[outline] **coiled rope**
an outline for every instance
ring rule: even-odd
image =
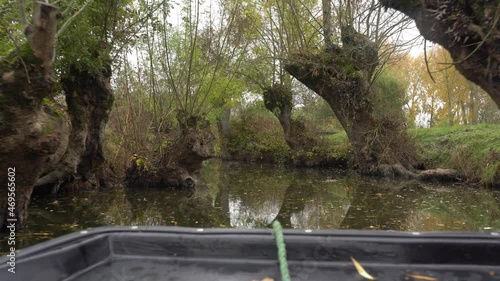
[[[291,281],[290,277],[289,272],[287,260],[286,247],[284,241],[282,226],[276,219],[273,223],[274,234],[278,251],[278,257],[281,275],[281,280],[284,281]]]

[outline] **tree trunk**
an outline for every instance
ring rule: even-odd
[[[383,6],[399,10],[414,20],[422,36],[426,39],[439,44],[449,51],[457,70],[469,80],[477,84],[488,93],[500,108],[500,39],[498,19],[500,5],[498,1],[477,0],[467,1],[455,1],[451,0],[439,1],[399,0],[380,0]]]
[[[131,165],[127,170],[126,175],[126,182],[127,186],[133,188],[154,187],[158,188],[173,187],[184,187],[191,188],[195,187],[198,181],[198,172],[201,168],[204,161],[215,156],[215,152],[213,144],[215,138],[211,131],[209,122],[200,118],[201,117],[192,116],[188,118],[178,118],[181,125],[177,133],[176,141],[171,146],[166,148],[166,152],[157,159],[149,162],[148,160],[136,155],[132,160]],[[187,120],[187,122],[181,122],[181,120]]]
[[[265,107],[277,117],[283,130],[284,134],[285,140],[290,149],[295,152],[308,149],[312,144],[305,139],[305,125],[300,126],[299,122],[294,122],[292,118],[293,98],[291,89],[285,85],[275,84],[269,88],[265,89],[263,95]]]
[[[448,72],[446,69],[444,72],[446,86],[447,102],[447,122],[449,126],[452,126],[454,122],[454,115],[455,115],[452,110],[453,105],[451,99],[451,93],[449,77]]]
[[[52,157],[60,147],[64,137],[65,123],[60,113],[47,102],[54,91],[52,73],[52,61],[57,21],[60,16],[58,9],[50,4],[37,2],[33,16],[33,24],[25,30],[29,40],[20,49],[12,53],[7,59],[0,63],[0,192],[0,230],[4,230],[8,223],[15,222],[17,230],[22,226],[27,216],[27,209],[35,182],[44,170],[51,165]],[[8,209],[8,193],[15,193],[15,208]],[[11,187],[15,185],[15,189],[8,189],[8,182]]]
[[[462,112],[462,120],[464,125],[468,125],[468,120],[467,116],[466,105],[464,101],[460,101],[460,104]]]
[[[401,120],[378,120],[373,113],[375,94],[371,87],[369,79],[374,68],[374,63],[377,59],[377,53],[372,50],[354,49],[346,37],[344,47],[333,46],[326,52],[320,55],[304,54],[298,54],[291,58],[285,68],[288,72],[323,98],[330,105],[346,132],[353,146],[356,159],[361,173],[366,174],[395,173],[385,169],[379,169],[382,164],[392,165],[401,164],[410,169],[416,161],[415,150],[411,141],[404,130]]]

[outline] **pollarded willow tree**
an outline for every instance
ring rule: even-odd
[[[306,87],[301,87],[284,68],[284,58],[288,57],[291,51],[296,50],[319,41],[319,23],[315,20],[313,10],[316,5],[315,1],[285,0],[278,0],[266,1],[243,1],[248,13],[245,22],[249,23],[245,33],[253,35],[248,39],[251,43],[244,65],[240,71],[241,75],[245,78],[248,87],[251,91],[262,93],[265,108],[274,114],[282,127],[284,138],[290,150],[293,163],[297,166],[323,166],[340,164],[330,153],[312,153],[322,149],[317,133],[305,124],[304,119],[296,117],[293,113],[296,101],[296,94],[298,90],[307,91]]]
[[[51,4],[34,1],[25,5],[25,1],[3,3],[2,8],[19,4],[6,15],[16,24],[8,26],[2,21],[2,35],[8,36],[10,49],[0,63],[0,107],[0,129],[1,135],[0,162],[1,169],[6,171],[9,166],[16,169],[16,209],[9,214],[7,192],[7,174],[3,173],[0,177],[2,185],[0,200],[0,228],[4,227],[8,216],[17,218],[17,227],[22,226],[27,216],[27,209],[34,187],[46,186],[49,193],[55,193],[62,186],[79,179],[86,180],[97,170],[104,160],[102,148],[103,132],[113,101],[113,93],[110,83],[113,50],[126,40],[134,25],[130,17],[125,17],[124,9],[128,1],[74,1],[61,3],[59,8]],[[24,14],[33,14],[28,25]],[[56,100],[63,100],[67,106],[60,105]],[[20,39],[24,29],[26,40]],[[65,18],[58,23],[62,13]]]
[[[324,0],[321,9],[323,15],[321,29],[324,41],[319,44],[311,44],[299,45],[299,48],[288,52],[289,56],[285,59],[284,69],[294,77],[323,98],[330,106],[345,130],[354,150],[360,173],[366,174],[407,177],[425,179],[431,177],[456,178],[456,172],[449,170],[438,170],[417,172],[414,168],[418,161],[418,156],[411,140],[405,131],[403,118],[391,118],[391,115],[377,114],[376,109],[380,92],[375,90],[376,80],[385,69],[385,65],[398,57],[409,45],[400,39],[402,33],[412,22],[395,11],[385,13],[382,6],[373,1],[337,1],[333,6],[331,1]]]
[[[399,38],[404,30],[409,27],[410,21],[394,11],[385,14],[381,6],[373,1],[341,1],[332,3],[327,0],[322,2],[323,18],[323,47],[315,52],[306,49],[300,50],[289,57],[284,67],[293,76],[324,99],[330,105],[346,132],[353,147],[359,170],[364,174],[426,178],[431,174],[448,177],[455,177],[455,171],[430,171],[420,174],[415,173],[414,167],[418,161],[418,156],[412,141],[405,131],[402,118],[392,118],[375,114],[375,105],[378,99],[374,86],[375,81],[389,61],[395,58],[406,47]]]
[[[415,150],[403,127],[403,120],[376,116],[374,111],[377,98],[373,85],[375,80],[382,70],[387,61],[393,58],[396,52],[398,42],[390,42],[408,26],[408,21],[401,21],[397,14],[387,15],[374,2],[360,1],[337,2],[333,9],[330,1],[322,1],[323,21],[323,47],[314,53],[308,50],[294,53],[288,58],[285,69],[298,80],[319,95],[330,105],[346,132],[352,145],[360,171],[365,174],[386,174],[403,173],[404,170],[411,169],[416,162]]]
[[[394,0],[381,0],[380,2],[387,8],[391,8],[401,11],[413,20],[424,38],[439,44],[449,51],[457,70],[469,80],[475,83],[484,89],[500,108],[500,32],[499,28],[500,12],[500,1],[477,0],[471,1],[458,1],[454,0],[438,1]]]

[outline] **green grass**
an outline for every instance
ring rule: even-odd
[[[414,139],[418,148],[421,152],[424,163],[427,168],[451,168],[456,169],[463,173],[468,181],[489,185],[500,186],[500,125],[484,124],[480,125],[458,126],[439,127],[422,129],[412,129],[408,132]],[[326,136],[335,148],[344,145],[348,142],[345,132],[341,132],[333,135]]]
[[[425,129],[414,129],[409,132],[414,138],[422,151],[425,163],[428,168],[452,168],[457,169],[463,173],[469,180],[473,181],[480,182],[486,185],[500,185],[500,125],[475,125],[473,126],[460,126],[440,127]]]
[[[412,129],[407,132],[413,137],[422,156],[423,162],[426,168],[450,168],[459,170],[467,180],[473,183],[481,183],[485,185],[500,186],[500,125],[484,124],[483,125],[438,127],[423,129]],[[240,131],[236,133],[237,138],[233,138],[231,148],[236,152],[242,154],[248,154],[255,160],[266,158],[271,159],[286,159],[290,157],[278,122],[270,127],[271,122],[260,120],[254,124],[244,124],[241,128],[249,131],[244,134]],[[349,163],[354,164],[354,155],[345,132],[339,132],[332,135],[321,136],[320,146],[312,153],[322,155],[326,153],[340,159],[347,159]],[[264,123],[269,127],[265,131],[261,128]],[[283,161],[270,161],[274,163]]]

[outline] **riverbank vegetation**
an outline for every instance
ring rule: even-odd
[[[403,13],[382,7],[394,5],[393,1],[349,1],[215,0],[203,2],[188,0],[177,3],[160,0],[135,1],[123,0],[102,1],[82,0],[49,2],[0,0],[2,15],[0,25],[0,168],[19,167],[17,186],[18,201],[15,216],[22,225],[32,192],[49,195],[92,183],[100,187],[117,178],[131,188],[150,187],[193,188],[202,183],[199,173],[204,161],[213,158],[274,162],[302,167],[355,168],[359,174],[422,180],[460,180],[498,186],[498,126],[492,124],[500,123],[499,104],[498,37],[494,28],[500,13],[489,5],[482,6],[459,3],[452,9],[437,7],[444,15],[424,15],[431,22],[444,17],[435,31],[419,26],[425,37],[444,46],[432,46],[417,58],[408,53],[420,39],[405,36],[423,17],[396,5]],[[464,30],[453,29],[464,24],[462,15],[470,12],[482,22]],[[0,229],[6,223],[8,198],[5,192],[0,195]],[[1,175],[0,184],[7,187],[7,176]],[[471,51],[468,56],[459,50]]]
[[[482,184],[488,186],[500,186],[500,124],[481,124],[479,125],[459,125],[428,128],[410,129],[409,133],[415,143],[422,160],[420,166],[427,168],[451,168],[460,171],[460,181],[470,184]],[[244,121],[240,120],[233,122],[233,128],[234,132],[231,136],[231,141],[229,147],[233,160],[288,164],[292,163],[290,152],[284,140],[275,138],[275,135],[280,133],[280,126],[272,120],[271,116],[254,116]],[[330,135],[324,135],[320,137],[324,150],[329,152],[333,158],[337,159],[339,164],[334,167],[351,169],[355,168],[354,156],[348,139],[345,133],[341,131]],[[322,150],[315,150],[310,152],[311,158]],[[259,124],[265,124],[265,130],[263,126],[256,126]]]

